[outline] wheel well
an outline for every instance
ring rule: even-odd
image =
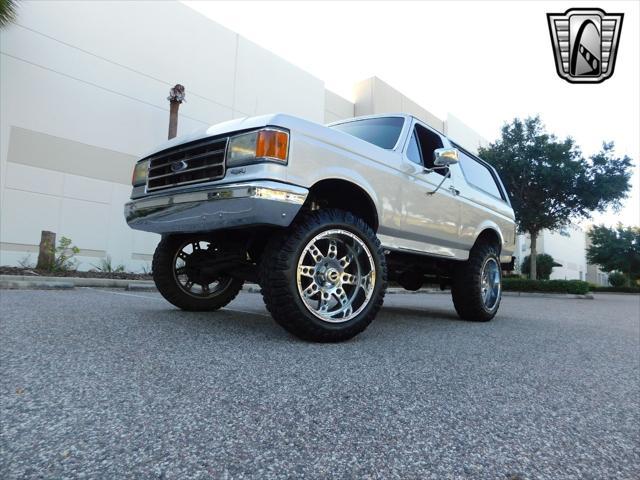
[[[476,240],[475,244],[485,243],[495,245],[500,252],[502,244],[500,237],[496,231],[490,228],[486,228],[488,229],[483,230],[480,234]]]
[[[328,179],[320,181],[312,186],[307,201],[307,207],[312,209],[321,208],[338,208],[350,212],[359,217],[369,225],[376,232],[379,226],[377,211],[374,203],[369,195],[364,189],[353,183],[345,180],[335,179]]]

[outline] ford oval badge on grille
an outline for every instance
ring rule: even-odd
[[[183,160],[179,161],[176,161],[171,163],[171,171],[174,172],[178,172],[183,170],[187,168],[187,163]]]

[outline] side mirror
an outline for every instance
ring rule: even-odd
[[[458,163],[459,159],[459,151],[455,148],[439,148],[434,151],[434,167],[446,167],[450,165]]]

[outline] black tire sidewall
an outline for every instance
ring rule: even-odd
[[[337,209],[326,209],[302,213],[288,229],[273,237],[265,249],[261,263],[260,281],[265,304],[275,321],[292,334],[304,340],[320,342],[336,342],[348,340],[366,329],[382,306],[386,289],[387,271],[383,250],[372,228],[361,219],[348,212]],[[338,323],[328,322],[316,317],[305,305],[298,290],[297,281],[297,266],[302,252],[310,240],[320,233],[332,229],[342,229],[357,237],[369,249],[376,271],[376,279],[372,294],[367,304],[358,315],[347,321]]]
[[[471,250],[469,259],[456,269],[452,287],[452,296],[455,308],[461,318],[466,320],[483,322],[491,320],[496,314],[500,306],[502,298],[502,273],[500,269],[500,263],[498,249],[490,244],[480,243]],[[487,309],[482,298],[481,286],[482,268],[489,258],[493,258],[497,263],[500,277],[501,287],[498,299],[492,309]]]
[[[228,286],[212,297],[202,298],[188,294],[178,283],[174,270],[175,257],[178,250],[190,242],[201,241],[215,242],[208,235],[180,235],[163,237],[158,245],[154,254],[152,271],[154,282],[158,290],[165,299],[180,309],[192,311],[212,311],[223,307],[233,300],[242,288],[243,280],[232,279]]]

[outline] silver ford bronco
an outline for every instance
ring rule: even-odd
[[[316,341],[342,341],[363,332],[381,308],[388,280],[415,291],[428,283],[451,288],[454,306],[460,317],[473,321],[488,321],[496,315],[501,299],[501,273],[510,269],[515,242],[514,214],[506,191],[495,169],[411,115],[396,114],[359,117],[324,126],[285,114],[275,114],[228,121],[187,136],[172,139],[135,164],[131,201],[124,206],[129,227],[163,235],[153,257],[153,277],[159,291],[173,305],[185,310],[207,311],[222,308],[235,298],[245,281],[258,282],[267,308],[277,323],[300,338]]]

